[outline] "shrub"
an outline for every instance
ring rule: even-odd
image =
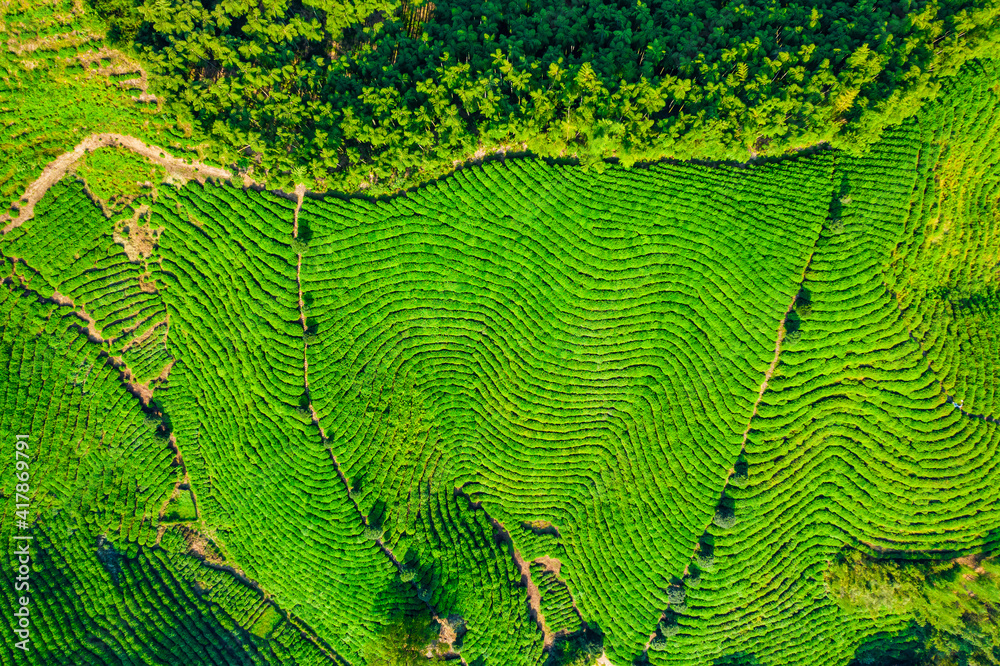
[[[713,569],[715,562],[714,552],[709,551],[701,551],[696,557],[696,562],[700,568],[709,571]]]
[[[686,595],[684,588],[679,585],[675,585],[668,588],[668,600],[671,606],[671,607],[684,606]]]
[[[842,560],[832,565],[825,574],[824,578],[828,594],[842,607],[848,610],[860,609],[870,613],[885,611],[899,612],[908,607],[918,595],[923,572],[917,567],[903,567],[890,560],[882,561],[869,558],[857,551],[852,551]]]
[[[676,614],[671,611],[668,611],[665,617],[659,623],[659,630],[662,636],[668,638],[675,636],[679,633],[679,627]]]
[[[424,654],[434,637],[434,628],[429,618],[422,614],[408,614],[398,619],[381,631],[377,637],[361,649],[366,664],[383,664],[389,666],[413,666],[432,663],[430,659]]]
[[[713,523],[722,529],[727,530],[733,527],[735,523],[735,514],[730,510],[720,506],[717,510],[713,519]]]

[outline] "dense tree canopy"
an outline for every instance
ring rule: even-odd
[[[412,175],[450,168],[454,160],[512,145],[546,155],[574,155],[591,164],[612,155],[627,162],[664,157],[740,158],[830,140],[861,148],[879,135],[883,127],[913,113],[960,64],[997,46],[998,0],[938,0],[782,2],[775,0],[560,0],[445,0],[437,4],[401,4],[393,0],[338,2],[331,0],[149,0],[137,7],[128,0],[94,0],[123,40],[132,41],[157,73],[154,84],[174,103],[188,106],[225,146],[262,161],[272,178],[306,180],[315,187],[355,188],[374,182],[390,190]]]
[[[917,663],[931,665],[1000,663],[1000,575],[1000,568],[994,558],[971,557],[961,560],[939,562],[927,561],[914,562],[871,559],[857,552],[852,552],[830,566],[824,578],[829,594],[844,610],[874,615],[887,612],[911,615],[913,619],[911,627],[893,640],[876,640],[858,652],[861,663]]]

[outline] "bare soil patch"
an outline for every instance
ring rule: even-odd
[[[558,577],[560,574],[562,564],[560,560],[547,556],[542,556],[534,560],[534,562],[542,565],[546,571],[549,571]]]
[[[58,290],[52,294],[51,300],[55,303],[62,306],[73,306],[73,301],[68,297],[59,293]]]
[[[57,51],[63,49],[73,48],[101,38],[98,34],[87,31],[75,30],[71,32],[47,35],[19,42],[13,38],[9,39],[6,44],[8,51],[17,56],[21,56],[34,53],[36,51]]]
[[[158,241],[159,236],[163,230],[152,228],[148,223],[144,225],[136,221],[124,227],[125,236],[115,232],[113,236],[114,241],[123,246],[124,250],[130,261],[137,262],[140,258],[149,259]],[[142,290],[156,292],[155,285],[149,290],[149,283],[145,283],[147,287]],[[140,289],[144,284],[140,277]]]
[[[156,293],[157,289],[155,280],[149,280],[150,275],[148,272],[138,277],[140,291],[147,293]]]

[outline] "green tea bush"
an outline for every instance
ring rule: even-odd
[[[775,331],[796,292],[811,248],[822,228],[832,191],[833,155],[823,152],[804,162],[739,169],[664,163],[644,171],[610,168],[599,174],[531,159],[485,164],[388,201],[307,197],[298,217],[313,233],[301,270],[302,291],[310,295],[310,319],[317,337],[308,347],[310,397],[346,478],[366,480],[351,494],[366,515],[380,502],[399,508],[398,518],[386,525],[384,541],[394,552],[421,551],[422,581],[461,580],[449,567],[466,545],[417,524],[454,506],[437,496],[433,483],[450,492],[456,487],[506,527],[546,523],[559,537],[522,530],[511,535],[516,550],[560,559],[560,578],[571,592],[583,618],[602,627],[609,659],[627,660],[643,651],[651,620],[666,606],[668,581],[690,561],[693,545],[709,524],[728,469],[734,464],[763,374],[773,357]],[[467,616],[470,628],[462,655],[470,661],[492,621],[477,608],[448,606],[467,594],[464,582],[432,587],[435,608]],[[655,512],[646,506],[644,496],[658,498]],[[428,477],[433,504],[425,510]]]
[[[564,634],[571,634],[579,630],[581,626],[581,619],[578,612],[574,606],[571,594],[565,583],[559,579],[555,573],[544,568],[540,563],[532,563],[530,567],[532,577],[540,592],[540,607],[547,629],[552,632],[560,632]]]
[[[992,135],[996,121],[995,62],[971,65],[967,78],[953,80],[951,94],[887,137],[863,157],[836,156],[835,173],[843,229],[824,229],[803,276],[812,311],[803,317],[800,340],[783,348],[746,437],[748,479],[725,490],[736,503],[739,520],[728,532],[714,532],[715,569],[703,573],[699,586],[688,588],[685,631],[674,640],[694,661],[710,662],[727,654],[752,653],[760,663],[847,663],[866,636],[896,633],[915,620],[912,584],[890,571],[865,578],[836,563],[839,552],[852,543],[899,558],[927,557],[947,559],[981,548],[999,517],[983,500],[993,495],[988,480],[1000,449],[1000,434],[990,422],[964,414],[947,403],[948,368],[957,368],[959,348],[972,359],[976,348],[949,338],[948,309],[927,287],[948,274],[960,275],[971,262],[953,263],[944,255],[971,241],[973,224],[952,216],[955,231],[943,236],[936,206],[958,204],[954,195],[942,196],[940,173],[947,172],[943,186],[962,181],[968,206],[993,190],[991,171],[975,171],[980,159],[993,160],[995,146],[970,139],[955,154],[941,149],[943,137]],[[862,584],[847,583],[853,605],[846,611],[824,580],[850,581],[852,576]],[[650,653],[651,664],[668,663]]]
[[[265,192],[198,183],[160,188],[144,222],[158,233],[142,259],[131,260],[119,220],[105,218],[76,182],[54,186],[28,222],[0,238],[0,254],[11,269],[0,290],[0,394],[4,430],[44,432],[46,569],[60,572],[46,592],[44,663],[67,663],[82,636],[106,635],[109,653],[146,663],[243,663],[250,652],[273,663],[322,663],[316,649],[357,664],[403,618],[430,612],[468,620],[458,648],[466,663],[532,665],[547,659],[540,627],[531,617],[519,562],[528,562],[547,629],[588,638],[571,659],[627,663],[640,657],[666,608],[649,663],[709,663],[751,653],[761,663],[846,663],[869,637],[892,634],[913,619],[912,605],[863,601],[846,609],[824,583],[846,544],[905,557],[955,558],[985,546],[1000,523],[993,499],[1000,434],[986,409],[995,402],[994,258],[980,251],[993,237],[996,142],[959,139],[974,127],[994,136],[996,64],[976,63],[953,85],[955,102],[931,107],[861,156],[826,150],[745,166],[662,163],[641,170],[609,165],[602,173],[531,159],[486,163],[392,199],[308,197],[298,215],[309,252],[292,245],[296,202]],[[200,562],[186,551],[236,567],[264,593]],[[202,538],[188,526],[163,526],[196,503]],[[145,410],[123,382],[153,390]],[[69,630],[46,618],[68,616],[79,619]],[[94,552],[99,534],[111,545],[101,557]],[[137,623],[155,611],[166,621]],[[789,333],[776,351],[782,321]]]

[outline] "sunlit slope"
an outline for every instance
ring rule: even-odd
[[[961,330],[960,308],[935,292],[939,285],[920,281],[941,274],[996,283],[981,267],[989,263],[991,220],[955,214],[958,239],[938,244],[930,238],[943,219],[928,215],[930,183],[940,176],[941,136],[974,135],[996,118],[974,105],[963,130],[952,125],[963,113],[944,104],[891,134],[864,158],[837,157],[838,207],[823,229],[789,328],[799,330],[784,343],[780,362],[755,418],[747,443],[747,479],[730,485],[725,493],[737,519],[729,531],[712,525],[702,542],[715,559],[711,569],[685,581],[687,606],[677,612],[678,634],[666,641],[666,651],[650,653],[652,663],[699,663],[736,655],[766,663],[847,663],[862,643],[900,631],[912,619],[907,615],[846,615],[826,594],[822,577],[828,563],[845,545],[898,555],[953,557],[992,541],[1000,521],[996,484],[1000,476],[1000,430],[996,424],[961,411],[948,401],[948,390],[967,390],[970,398],[991,396],[996,349],[979,345]],[[981,169],[967,168],[962,186],[968,211],[991,206],[995,168],[978,162]],[[959,87],[950,104],[965,108],[971,98],[982,98],[983,78]],[[896,269],[898,283],[915,292],[905,296],[886,285]],[[958,340],[945,339],[948,329]]]
[[[36,206],[35,217],[0,239],[7,277],[1,290],[3,430],[39,432],[40,540],[46,551],[39,663],[108,663],[125,653],[136,663],[318,663],[336,654],[351,664],[365,663],[364,649],[399,612],[432,611],[463,632],[453,645],[468,664],[538,664],[547,658],[520,566],[537,588],[548,634],[586,624],[599,629],[612,664],[632,663],[652,636],[650,663],[847,663],[866,642],[889,640],[911,620],[905,615],[847,615],[826,595],[822,573],[844,546],[922,557],[954,557],[995,541],[998,526],[998,265],[997,67],[979,62],[937,103],[861,157],[825,150],[743,168],[686,164],[592,171],[528,159],[488,163],[390,200],[306,196],[296,221],[296,199],[213,184],[159,185],[147,211],[103,214],[77,181],[59,184]],[[185,527],[168,527],[165,506],[178,482],[189,482],[198,513]],[[252,582],[207,567],[191,555],[207,543]],[[322,640],[307,641],[282,613],[289,611]],[[49,622],[56,612],[74,619],[71,624]],[[137,626],[152,612],[164,622]]]
[[[156,98],[146,93],[147,80],[139,61],[109,47],[104,24],[85,2],[21,0],[0,5],[0,33],[4,37],[0,53],[0,209],[3,213],[23,195],[27,186],[39,176],[47,163],[72,149],[91,133],[116,132],[136,136],[177,153],[195,154],[198,139],[193,126],[184,124],[179,116],[161,114]]]
[[[531,160],[475,168],[387,203],[307,199],[299,220],[312,236],[301,270],[314,339],[309,346],[309,380],[313,405],[363,511],[386,509],[387,540],[410,547],[423,563],[436,537],[412,516],[424,509],[418,479],[461,491],[507,528],[520,552],[557,557],[585,621],[606,631],[605,648],[616,661],[638,656],[667,603],[666,586],[683,568],[713,512],[729,470],[737,457],[765,371],[773,358],[777,330],[800,282],[831,200],[833,155],[822,153],[807,158],[745,169],[662,164],[646,171],[613,169],[601,175]],[[450,610],[452,599],[446,586],[432,585],[435,602]],[[537,535],[521,523],[544,525],[558,537]]]
[[[969,413],[1000,418],[1000,259],[1000,114],[996,113],[1000,102],[1000,60],[976,62],[950,90],[946,100],[931,107],[921,116],[919,127],[921,145],[919,176],[905,224],[907,235],[895,252],[892,287],[905,318],[949,395]]]
[[[30,475],[39,491],[32,502],[36,517],[50,511],[63,511],[91,533],[118,533],[134,542],[130,547],[154,542],[155,530],[147,519],[156,515],[172,489],[179,471],[172,465],[174,454],[165,438],[157,436],[156,423],[145,418],[137,401],[122,388],[116,371],[100,357],[98,348],[80,330],[81,321],[64,307],[39,303],[36,294],[13,285],[0,287],[3,357],[0,391],[4,401],[3,432],[30,435]],[[14,515],[4,513],[4,529],[13,530]],[[14,460],[13,441],[5,445]],[[4,487],[14,491],[11,483],[6,481]]]
[[[391,613],[416,601],[410,587],[396,585],[394,567],[362,533],[363,525],[315,428],[302,410],[304,344],[299,316],[295,253],[290,249],[294,203],[277,197],[228,188],[191,185],[178,192],[162,190],[149,223],[164,230],[159,244],[161,293],[170,317],[169,350],[175,361],[166,390],[157,396],[184,459],[205,528],[250,578],[260,583],[279,604],[303,618],[340,654],[352,659]]]

